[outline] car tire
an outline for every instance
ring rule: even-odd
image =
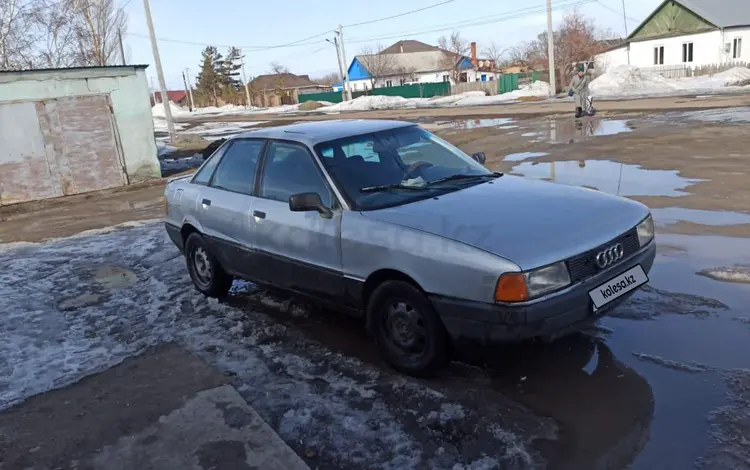
[[[435,375],[445,363],[448,355],[449,343],[448,336],[443,324],[430,302],[422,292],[411,284],[401,281],[386,281],[377,287],[370,297],[368,307],[374,339],[383,358],[395,369],[406,374],[418,377],[427,377]]]
[[[206,296],[216,298],[226,297],[232,285],[233,278],[222,267],[216,258],[210,253],[203,237],[198,233],[193,233],[188,236],[185,245],[185,254],[188,271],[191,278],[197,290]]]

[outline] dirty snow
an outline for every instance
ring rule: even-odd
[[[746,80],[750,80],[750,69],[738,67],[710,76],[675,79],[668,79],[656,73],[647,71],[635,66],[623,65],[614,68],[593,80],[590,86],[591,95],[595,97],[636,97],[643,96],[676,95],[687,93],[725,91],[737,85]]]
[[[683,372],[696,373],[706,372],[712,369],[705,365],[695,362],[686,363],[672,360],[657,356],[641,353],[634,353],[633,354],[637,359],[659,365],[671,369]]]
[[[195,353],[231,377],[232,384],[299,454],[316,453],[316,464],[326,468],[370,467],[392,469],[429,468],[482,468],[494,460],[499,467],[517,468],[527,453],[537,465],[541,458],[528,444],[546,421],[524,412],[529,427],[508,429],[504,421],[512,411],[499,407],[496,400],[458,402],[438,383],[421,382],[332,351],[256,308],[255,286],[240,282],[226,304],[200,296],[190,283],[182,256],[168,239],[160,222],[152,222],[121,230],[105,229],[89,234],[37,244],[0,246],[0,335],[0,411],[31,396],[71,384],[88,375],[102,371],[161,342],[174,342]]]
[[[172,174],[200,167],[204,161],[203,156],[197,153],[192,156],[178,159],[168,158],[161,158],[159,159],[161,170],[163,174]]]
[[[703,276],[719,281],[737,283],[750,284],[750,266],[734,266],[728,267],[706,269],[699,272],[696,274]]]

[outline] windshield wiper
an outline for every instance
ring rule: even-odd
[[[427,189],[426,185],[422,185],[418,186],[414,185],[405,185],[401,183],[396,184],[384,185],[378,186],[364,187],[359,190],[361,193],[365,193],[376,192],[393,189],[414,190],[418,191]]]
[[[497,178],[503,176],[503,173],[497,172],[486,174],[477,174],[473,175],[463,174],[457,174],[435,180],[428,182],[428,186],[429,185],[439,184],[444,182],[462,180],[489,177]]]

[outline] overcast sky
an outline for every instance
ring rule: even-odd
[[[181,71],[188,67],[193,80],[199,69],[201,51],[206,44],[217,45],[223,53],[229,44],[245,49],[248,77],[267,73],[273,60],[286,65],[293,73],[309,75],[314,78],[338,70],[334,46],[323,40],[335,36],[331,31],[343,23],[347,60],[351,60],[364,46],[389,45],[400,39],[414,39],[435,45],[439,37],[458,30],[466,40],[476,41],[480,50],[493,41],[505,48],[533,38],[546,27],[546,0],[380,0],[376,2],[361,0],[319,0],[315,1],[289,0],[256,2],[245,0],[151,0],[150,4],[167,85],[171,89],[183,89]],[[625,26],[622,15],[622,0],[553,0],[553,18],[556,23],[576,5],[586,15],[594,18],[600,27],[611,29],[615,34],[624,35]],[[129,19],[129,31],[125,38],[125,49],[132,63],[151,64],[146,73],[156,81],[156,73],[145,20],[142,0],[123,0]],[[629,31],[636,27],[662,0],[625,0]],[[446,3],[420,12],[359,26],[347,26],[442,3]],[[289,47],[265,48],[295,43]]]

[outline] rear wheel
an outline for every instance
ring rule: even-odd
[[[233,279],[221,266],[217,259],[210,253],[202,236],[197,233],[191,233],[186,241],[185,250],[186,262],[191,279],[198,291],[209,297],[220,298],[227,295],[231,287]]]
[[[448,350],[448,337],[443,325],[430,302],[420,290],[408,283],[400,281],[386,281],[373,292],[369,306],[372,317],[373,333],[380,352],[385,359],[396,369],[406,374],[423,377],[433,375],[445,364]]]

